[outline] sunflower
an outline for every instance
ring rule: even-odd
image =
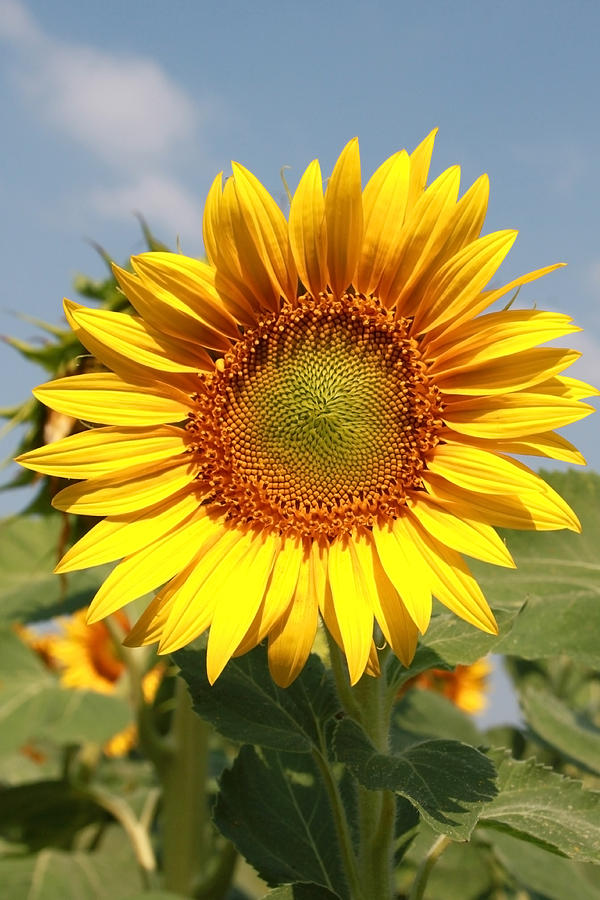
[[[504,295],[558,267],[538,269],[497,288],[486,288],[513,244],[517,232],[506,230],[481,236],[488,198],[488,178],[482,175],[459,199],[459,167],[448,168],[426,188],[435,131],[411,153],[397,152],[379,167],[362,190],[358,140],[349,141],[336,163],[324,194],[318,160],[308,166],[291,201],[288,220],[260,182],[239,163],[223,186],[220,174],[209,191],[203,218],[207,262],[165,252],[144,253],[132,259],[132,274],[115,266],[116,279],[138,315],[89,309],[65,300],[66,317],[82,344],[110,371],[54,380],[35,390],[36,397],[59,412],[99,425],[18,458],[22,464],[42,472],[80,480],[53,498],[60,511],[106,517],[66,553],[56,570],[62,573],[122,558],[91,602],[88,621],[95,622],[149,591],[161,588],[125,640],[130,646],[159,642],[159,653],[175,651],[208,629],[207,674],[213,683],[229,660],[267,639],[270,670],[276,683],[287,686],[303,668],[321,619],[346,656],[351,683],[377,668],[374,625],[406,666],[430,620],[433,596],[476,627],[495,634],[495,619],[462,554],[511,568],[515,563],[493,527],[580,530],[573,511],[541,478],[509,454],[527,454],[583,463],[580,453],[552,430],[587,415],[593,408],[579,402],[595,390],[561,374],[580,354],[537,345],[578,330],[569,316],[532,309],[507,309],[481,314]]]
[[[422,688],[438,693],[452,701],[457,707],[470,714],[482,712],[488,706],[488,684],[492,669],[487,659],[481,659],[470,665],[457,665],[453,670],[433,669],[428,670],[417,676],[411,684],[417,687]]]
[[[126,672],[126,667],[121,653],[113,635],[105,623],[99,621],[91,625],[86,624],[86,610],[81,610],[68,617],[62,617],[54,620],[52,629],[39,635],[35,630],[19,627],[18,632],[23,640],[42,660],[48,669],[59,672],[61,684],[66,688],[95,691],[104,694],[114,694],[118,691]],[[137,742],[137,726],[132,722],[106,742],[102,750],[109,756],[124,756]],[[164,673],[163,664],[158,664],[146,673],[142,680],[142,692],[145,703],[152,704]],[[119,629],[126,633],[130,630],[130,623],[126,615],[120,610],[114,614],[115,623]]]

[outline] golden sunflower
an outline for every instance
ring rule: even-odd
[[[487,659],[481,659],[471,665],[457,665],[453,670],[433,669],[425,671],[416,677],[412,683],[417,687],[426,689],[438,693],[452,701],[457,707],[470,714],[482,712],[488,706],[488,684],[492,669]]]
[[[493,527],[579,530],[576,515],[542,479],[508,454],[528,454],[584,463],[578,451],[551,430],[587,415],[593,408],[579,401],[595,390],[561,374],[580,354],[536,345],[578,330],[569,316],[532,309],[481,313],[512,290],[558,267],[535,270],[497,289],[485,289],[515,240],[516,231],[501,231],[480,237],[488,200],[488,178],[482,175],[459,200],[459,167],[451,167],[426,187],[434,132],[410,155],[401,150],[381,165],[362,191],[358,141],[354,138],[340,154],[324,194],[319,162],[309,164],[291,201],[289,221],[257,179],[238,163],[223,187],[220,174],[210,189],[203,218],[207,262],[159,251],[132,258],[133,274],[115,267],[116,278],[139,316],[85,308],[65,300],[66,317],[84,346],[111,371],[54,380],[34,391],[39,399],[59,412],[101,425],[20,457],[20,462],[41,472],[83,480],[61,491],[52,502],[61,511],[107,517],[66,553],[56,571],[65,572],[122,558],[89,606],[90,623],[163,585],[126,640],[131,645],[160,641],[159,652],[175,651],[208,629],[207,668],[212,683],[233,655],[244,653],[267,637],[270,669],[277,684],[288,685],[302,668],[315,638],[319,615],[346,655],[352,684],[377,664],[373,635],[375,622],[398,657],[408,665],[431,616],[432,595],[473,625],[495,634],[496,622],[461,553],[504,566],[515,565]]]
[[[68,617],[54,620],[55,630],[39,634],[34,630],[20,626],[18,631],[23,641],[33,649],[48,668],[60,672],[60,683],[67,688],[89,690],[105,694],[115,694],[127,669],[110,629],[101,621],[90,625],[86,623],[86,610],[81,610]],[[107,740],[102,750],[109,756],[124,756],[137,742],[137,726],[133,722]],[[146,673],[142,680],[142,691],[145,703],[152,704],[164,673],[164,667],[160,663]],[[121,610],[114,614],[117,626],[126,634],[130,629],[130,621]]]

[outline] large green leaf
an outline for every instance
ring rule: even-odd
[[[215,821],[220,830],[238,849],[269,885],[303,882],[326,888],[344,900],[350,900],[340,856],[328,795],[319,770],[311,754],[281,753],[265,749],[260,756],[253,747],[244,746],[232,766],[223,773],[214,812]]]
[[[547,532],[505,532],[507,543],[517,563],[517,569],[512,571],[474,563],[474,570],[492,608],[526,604],[510,632],[496,646],[496,651],[529,659],[538,659],[563,653],[584,664],[600,667],[600,642],[597,637],[600,632],[600,560],[597,555],[600,544],[600,476],[594,473],[582,473],[571,470],[566,472],[542,473],[545,478],[570,504],[579,516],[582,524],[582,535],[567,531]]]
[[[589,864],[579,863],[551,853],[530,843],[526,843],[508,834],[486,830],[485,834],[490,840],[497,857],[518,884],[551,900],[600,900],[600,869]]]
[[[5,839],[28,847],[33,850],[39,850],[49,846],[68,850],[75,833],[89,824],[107,819],[107,813],[84,791],[76,788],[62,780],[49,780],[0,789],[0,833]]]
[[[0,630],[0,755],[13,752],[32,739],[47,738],[59,743],[77,743],[88,741],[102,743],[124,728],[131,720],[131,712],[125,699],[118,696],[107,696],[95,692],[61,688],[55,676],[44,665],[34,652],[11,630]]]
[[[394,750],[399,750],[425,739],[434,738],[457,740],[467,744],[477,745],[483,742],[483,737],[476,727],[472,718],[464,713],[453,703],[445,697],[432,691],[414,687],[407,692],[395,706],[393,713],[391,734]]]
[[[32,856],[0,858],[0,884],[2,888],[2,896],[10,900],[82,900],[126,900],[141,891],[143,887],[138,867],[128,842],[119,827],[109,828],[98,850],[91,852],[67,852],[48,848]]]
[[[338,759],[347,765],[362,785],[371,790],[392,790],[409,800],[434,830],[448,835],[457,840],[468,839],[485,804],[495,796],[495,770],[489,759],[474,748],[457,741],[445,740],[430,740],[415,744],[394,755],[378,753],[358,724],[349,718],[339,722],[335,735],[335,748]]]
[[[0,570],[2,574],[2,582],[0,586],[0,622],[26,622],[45,619],[57,614],[72,612],[88,604],[111,568],[104,566],[62,577],[53,574],[53,569],[65,548],[64,519],[57,515],[38,517],[22,515],[0,520]]]
[[[543,742],[558,751],[561,755],[600,775],[600,730],[588,719],[575,713],[567,706],[550,693],[529,689],[523,694],[521,702],[528,725]]]
[[[481,811],[480,822],[496,827],[524,840],[538,844],[544,848],[583,862],[600,863],[600,793],[584,789],[581,783],[556,773],[532,760],[516,761],[502,751],[494,751],[489,754],[498,764],[498,795]]]
[[[206,675],[206,650],[180,651],[173,656],[189,686],[195,710],[200,716],[209,720],[219,732],[229,739],[244,743],[251,743],[277,750],[308,752],[320,742],[319,734],[325,722],[339,710],[339,702],[330,675],[316,655],[311,655],[301,674],[289,688],[281,689],[275,684],[269,672],[265,647],[259,647],[251,652],[231,661],[215,684],[211,686]]]

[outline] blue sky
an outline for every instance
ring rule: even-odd
[[[2,296],[0,303],[0,333],[31,337],[34,329],[11,315],[14,310],[60,322],[60,304],[77,270],[100,278],[105,269],[85,239],[94,238],[121,262],[143,246],[133,211],[142,210],[159,237],[173,246],[178,235],[185,253],[202,254],[201,221],[204,195],[215,173],[236,159],[249,166],[279,199],[284,195],[278,171],[285,164],[291,187],[316,155],[327,173],[345,142],[358,133],[365,177],[397,148],[415,146],[434,125],[439,127],[432,174],[459,161],[465,189],[483,170],[489,172],[492,188],[487,230],[517,227],[521,234],[498,278],[502,280],[561,259],[570,266],[523,290],[518,302],[570,312],[586,330],[570,342],[586,353],[572,374],[600,384],[600,260],[597,149],[600,145],[598,107],[600,7],[596,2],[508,1],[501,4],[368,2],[213,2],[134,0],[87,5],[67,0],[0,0],[0,113],[3,126],[3,163],[0,169]],[[0,349],[1,406],[19,402],[43,376],[8,348]],[[600,417],[594,416],[566,431],[600,472]],[[2,496],[1,512],[17,509],[23,498]],[[2,456],[10,454],[15,439],[7,436],[0,444]]]

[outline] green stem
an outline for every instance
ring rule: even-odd
[[[393,895],[393,858],[396,806],[395,794],[390,791],[372,791],[360,786],[359,795],[360,848],[358,864],[358,876],[364,900],[389,900]],[[375,678],[365,674],[354,687],[350,686],[343,656],[334,640],[328,635],[331,664],[338,691],[346,713],[359,722],[378,751],[385,754],[389,752],[389,731],[393,697],[383,676]]]
[[[194,714],[186,686],[182,679],[176,678],[175,708],[173,714],[171,754],[161,773],[163,786],[162,826],[163,840],[163,865],[165,890],[190,896],[205,873],[208,859],[209,825],[206,792],[206,784],[208,772],[208,747],[210,726]]]
[[[418,868],[408,899],[409,900],[423,900],[426,885],[431,871],[436,862],[449,844],[451,843],[451,839],[445,835],[440,835],[433,844]]]
[[[324,747],[322,751],[314,749],[313,756],[320,770],[327,791],[334,820],[344,867],[353,900],[367,900],[363,892],[357,868],[353,844],[343,803],[337,781],[331,769],[327,756],[327,752]]]
[[[133,811],[126,801],[121,798],[98,788],[90,789],[90,794],[98,804],[111,813],[121,826],[127,835],[134,851],[146,889],[156,887],[154,876],[156,869],[156,861],[148,831],[142,822],[137,819]]]

